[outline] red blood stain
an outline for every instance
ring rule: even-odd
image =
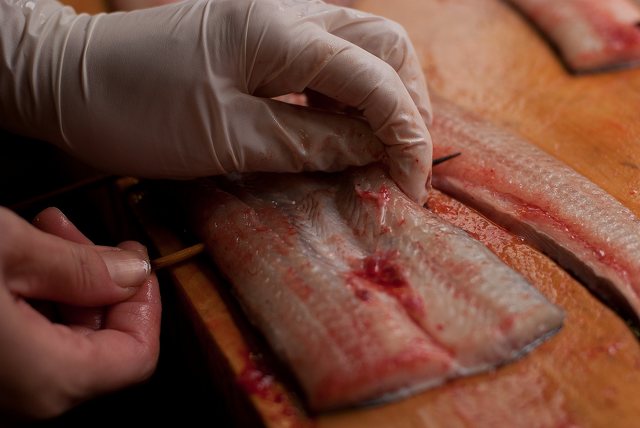
[[[599,245],[592,244],[589,239],[584,237],[584,232],[574,225],[569,224],[564,221],[550,212],[541,207],[525,202],[514,197],[510,197],[514,202],[519,205],[519,214],[524,219],[538,219],[554,225],[553,227],[558,230],[564,230],[568,233],[571,240],[580,242],[583,247],[591,252],[594,258],[607,265],[623,277],[627,279],[629,275],[627,267],[622,265],[612,251],[603,249],[605,244]]]
[[[262,367],[262,362],[260,354],[247,353],[245,359],[245,367],[236,379],[237,384],[248,394],[258,397],[262,400],[268,401],[276,405],[268,408],[266,417],[280,426],[300,426],[300,413],[290,400],[280,384],[276,381],[275,377]]]
[[[238,383],[246,393],[257,395],[266,399],[272,398],[273,393],[272,389],[273,385],[273,377],[265,373],[254,366],[248,365],[240,374],[237,379]],[[281,396],[279,401],[274,399],[277,398],[278,397],[273,397],[275,402],[283,401]]]
[[[404,307],[411,318],[420,319],[424,314],[424,302],[420,295],[411,286],[406,277],[402,265],[397,263],[398,251],[389,251],[375,254],[359,261],[359,266],[349,274],[349,282],[353,288],[355,296],[361,300],[367,302],[374,299],[376,289],[382,291],[393,298]],[[352,280],[356,279],[365,281],[364,285]]]
[[[376,202],[378,207],[383,207],[391,198],[389,188],[385,185],[383,185],[376,191],[363,190],[356,186],[356,191],[358,195],[362,198],[366,200],[370,200]]]
[[[513,327],[515,321],[513,315],[508,315],[510,316],[505,316],[499,324],[499,328],[501,332],[505,333],[505,334],[510,332],[510,331]]]
[[[359,288],[355,289],[355,294],[358,299],[365,301],[369,301],[371,298],[371,293],[369,290],[362,288]]]
[[[399,267],[394,263],[395,253],[389,251],[388,253],[378,254],[364,258],[362,269],[354,272],[356,276],[385,287],[396,288],[407,286],[407,282]]]
[[[636,47],[638,42],[640,39],[640,33],[637,28],[632,25],[612,25],[602,22],[597,22],[596,26],[601,35],[607,42],[607,49],[615,51],[632,50]]]
[[[396,294],[398,300],[410,315],[416,319],[420,318],[424,313],[424,303],[422,298],[418,294],[415,290],[408,288],[406,289],[402,288],[404,291]]]
[[[245,356],[245,362],[243,370],[236,379],[239,386],[246,392],[277,403],[283,402],[285,398],[276,383],[274,377],[263,365],[262,357],[260,354],[248,353]]]

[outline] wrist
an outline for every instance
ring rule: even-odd
[[[0,101],[0,125],[13,132],[60,144],[65,140],[60,125],[59,99],[60,93],[60,75],[64,58],[70,55],[69,42],[74,40],[73,35],[90,20],[89,15],[77,15],[72,8],[64,6],[53,0],[33,1],[3,2],[0,6],[0,13],[3,19],[1,53],[4,60],[0,66],[0,92],[4,95]]]

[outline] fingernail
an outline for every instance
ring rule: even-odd
[[[149,277],[151,270],[150,264],[147,258],[141,252],[125,250],[114,250],[100,253],[106,265],[112,280],[120,286],[126,288],[139,286]]]

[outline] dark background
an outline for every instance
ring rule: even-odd
[[[123,424],[179,424],[183,426],[199,426],[220,427],[235,426],[224,406],[224,398],[207,371],[204,354],[187,317],[182,314],[171,278],[161,272],[159,276],[163,307],[160,360],[156,372],[147,382],[85,403],[56,419],[22,425],[40,427],[109,426]],[[153,248],[132,215],[115,184],[116,177],[109,176],[77,161],[57,148],[41,142],[23,138],[0,131],[0,139],[3,150],[0,159],[0,205],[11,208],[29,221],[41,210],[49,206],[59,207],[75,225],[97,244],[114,245],[125,240],[138,240],[149,247],[150,255],[154,256]]]

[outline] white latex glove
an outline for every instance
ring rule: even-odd
[[[425,202],[431,169],[431,142],[426,123],[430,122],[430,107],[425,81],[413,47],[402,27],[385,19],[313,0],[240,0],[190,1],[138,11],[91,16],[80,14],[52,0],[0,0],[0,94],[0,125],[16,132],[54,142],[83,160],[111,173],[161,178],[187,178],[241,171],[339,170],[349,165],[360,165],[384,158],[394,179],[407,194],[419,202]],[[278,102],[270,97],[311,89],[361,111],[365,119]]]

